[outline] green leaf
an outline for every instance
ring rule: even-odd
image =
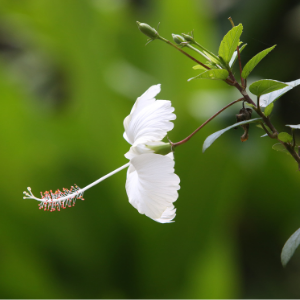
[[[193,69],[198,70],[202,70],[207,71],[207,69],[201,65],[196,65],[192,67]]]
[[[267,117],[271,114],[274,107],[274,103],[273,102],[267,106],[264,111],[265,116]]]
[[[256,106],[250,103],[244,103],[248,106],[254,108],[256,108]]]
[[[198,50],[202,56],[209,60],[211,62],[217,64],[221,64],[220,58],[213,53],[202,46],[202,45],[195,41],[195,45],[196,45],[202,50]]]
[[[210,55],[207,55],[207,52],[206,52],[201,49],[202,50],[196,49],[198,50],[194,49],[196,48],[190,47],[195,50],[206,59],[210,61]]]
[[[231,68],[233,66],[237,59],[238,55],[237,51],[236,50],[233,54],[229,63],[229,67]],[[239,49],[240,54],[243,50],[247,45],[248,44],[245,44],[239,48]],[[241,43],[240,41],[239,45]]]
[[[265,124],[264,123],[265,128],[271,133],[272,132],[270,128]],[[261,123],[255,126],[259,128],[260,128],[264,130],[264,129],[261,124]]]
[[[221,80],[225,80],[228,76],[229,74],[227,70],[221,69],[212,69],[201,73],[195,77],[188,79],[188,81],[190,81],[194,79],[204,79]]]
[[[265,124],[264,123],[264,127],[268,130],[268,132],[272,133],[272,132],[269,127]],[[255,126],[259,128],[260,128],[264,130],[263,126],[262,128],[262,123],[259,124]],[[268,135],[266,132],[265,134],[260,137],[267,137]]]
[[[283,95],[287,92],[300,84],[300,79],[290,82],[286,82],[287,86],[279,90],[263,95],[260,99],[260,105],[261,107],[265,107]]]
[[[207,66],[212,69],[219,69],[217,65],[214,63],[210,61],[208,61],[204,64]]]
[[[290,238],[288,239],[283,248],[281,254],[281,262],[283,266],[284,267],[285,267],[293,255],[300,243],[300,227],[296,232],[292,234]]]
[[[284,125],[287,126],[293,129],[300,129],[300,124],[296,125]]]
[[[218,55],[222,58],[224,62],[228,65],[234,52],[239,44],[239,40],[242,33],[243,28],[242,24],[239,24],[239,25],[232,28],[224,37],[220,45]]]
[[[202,52],[208,57],[208,58],[212,63],[220,65],[221,64],[222,64],[221,60],[215,55],[211,55],[209,52],[205,51]]]
[[[268,53],[274,49],[276,45],[273,45],[275,46],[269,48],[262,51],[256,55],[251,59],[249,60],[243,69],[241,76],[246,79],[255,67]]]
[[[267,79],[263,79],[265,80],[260,80],[253,83],[249,86],[249,89],[251,93],[257,96],[261,96],[261,95],[269,93],[283,88],[287,86],[287,84],[273,80]]]
[[[277,143],[273,145],[272,148],[273,150],[286,153],[286,154],[290,154],[286,148],[280,143]]]
[[[202,151],[205,152],[206,149],[211,146],[212,143],[224,133],[229,130],[238,126],[251,123],[260,122],[261,122],[262,119],[260,118],[256,118],[254,119],[248,120],[236,123],[228,127],[214,133],[207,137],[205,141],[204,142]]]
[[[288,143],[288,142],[292,142],[293,138],[291,135],[285,132],[282,132],[278,134],[278,138],[283,142]]]

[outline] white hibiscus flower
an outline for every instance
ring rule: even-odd
[[[162,140],[175,125],[169,121],[176,119],[171,102],[166,100],[156,100],[155,97],[160,91],[160,85],[156,85],[151,87],[140,97],[136,101],[131,111],[130,115],[125,118],[124,123],[125,128],[124,137],[131,145],[130,149],[125,155],[131,162],[104,176],[82,189],[76,186],[69,190],[65,189],[62,191],[57,190],[54,194],[52,191],[43,193],[41,198],[36,198],[32,193],[30,188],[28,188],[29,193],[24,191],[25,196],[24,199],[32,199],[40,201],[40,208],[46,210],[55,211],[75,204],[76,199],[83,199],[83,192],[107,178],[125,168],[129,167],[127,173],[126,189],[130,203],[141,213],[160,223],[166,223],[170,222],[174,219],[176,210],[173,203],[177,200],[180,179],[174,172],[174,161],[173,154],[169,143],[163,143]]]
[[[153,149],[168,147],[170,148],[170,144],[160,142],[175,125],[169,121],[176,119],[171,102],[166,100],[155,100],[155,96],[160,92],[160,85],[156,85],[149,88],[142,96],[138,98],[131,111],[130,115],[125,118],[124,123],[125,130],[124,134],[124,138],[132,145],[129,151],[124,156],[130,160],[130,166],[127,172],[126,190],[129,198],[129,202],[141,213],[159,222],[170,222],[175,216],[175,209],[173,203],[178,198],[179,178],[174,172],[174,167],[173,152],[166,155],[155,154]]]

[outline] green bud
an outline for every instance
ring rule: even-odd
[[[152,40],[156,39],[159,35],[157,31],[153,28],[147,24],[145,23],[141,23],[137,21],[138,27],[141,32],[147,36]]]
[[[172,34],[173,39],[176,44],[181,44],[182,42],[186,42],[184,38],[180,35],[176,34]]]
[[[182,35],[186,41],[191,43],[195,43],[195,41],[193,37],[189,35],[182,33]]]
[[[146,147],[154,151],[154,153],[158,154],[165,155],[171,152],[172,151],[172,147],[170,143],[162,143],[158,145],[146,145]]]

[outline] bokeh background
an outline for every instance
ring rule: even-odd
[[[236,24],[244,23],[242,41],[248,44],[242,55],[243,63],[267,47],[278,45],[255,70],[249,81],[262,78],[290,81],[300,78],[300,1],[268,0],[46,0],[0,0],[0,99],[1,103],[0,134],[1,196],[0,225],[0,298],[300,298],[300,255],[298,251],[284,270],[280,263],[280,254],[283,244],[300,225],[300,174],[290,156],[271,150],[273,141],[260,137],[264,132],[251,125],[249,142],[240,143],[241,128],[228,132],[202,155],[202,143],[209,134],[235,122],[235,114],[241,109],[239,104],[225,112],[199,132],[190,142],[176,149],[176,172],[181,178],[180,196],[176,203],[177,213],[175,224],[160,224],[140,214],[129,204],[125,190],[126,171],[122,171],[85,193],[85,201],[63,211],[50,213],[39,210],[37,202],[22,199],[22,192],[30,185],[36,195],[45,190],[69,187],[75,183],[82,187],[127,162],[124,155],[130,147],[123,138],[123,119],[128,115],[135,100],[151,85],[161,83],[163,88],[158,98],[171,100],[177,115],[174,130],[168,134],[173,142],[183,139],[216,111],[240,95],[221,82],[200,80],[186,81],[197,74],[192,68],[194,63],[164,43],[156,40],[145,47],[146,37],[137,30],[136,21],[145,22],[155,27],[160,21],[160,34],[169,39],[172,33],[189,32],[194,29],[197,40],[216,53],[221,39],[231,27],[227,19],[230,15]],[[272,118],[278,129],[287,131],[284,124],[300,124],[300,87],[278,100]]]

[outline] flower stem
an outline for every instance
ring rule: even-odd
[[[209,61],[209,58],[202,52],[188,43],[185,45],[185,46],[201,55],[202,56]]]
[[[160,36],[158,38],[163,41],[175,48],[175,49],[179,51],[195,62],[200,65],[202,66],[208,70],[210,70],[210,68],[201,62],[199,61],[195,58],[191,56],[191,55],[184,51],[180,48],[168,40]]]
[[[176,143],[171,143],[171,144],[173,150],[176,146],[181,145],[187,142],[193,136],[202,128],[212,120],[223,111],[225,110],[232,105],[243,100],[244,100],[244,98],[240,98],[230,103],[224,107],[215,114],[210,118],[206,121],[192,133],[187,137],[181,141]]]
[[[233,28],[234,27],[235,27],[233,20],[230,16],[228,19],[230,22]]]

